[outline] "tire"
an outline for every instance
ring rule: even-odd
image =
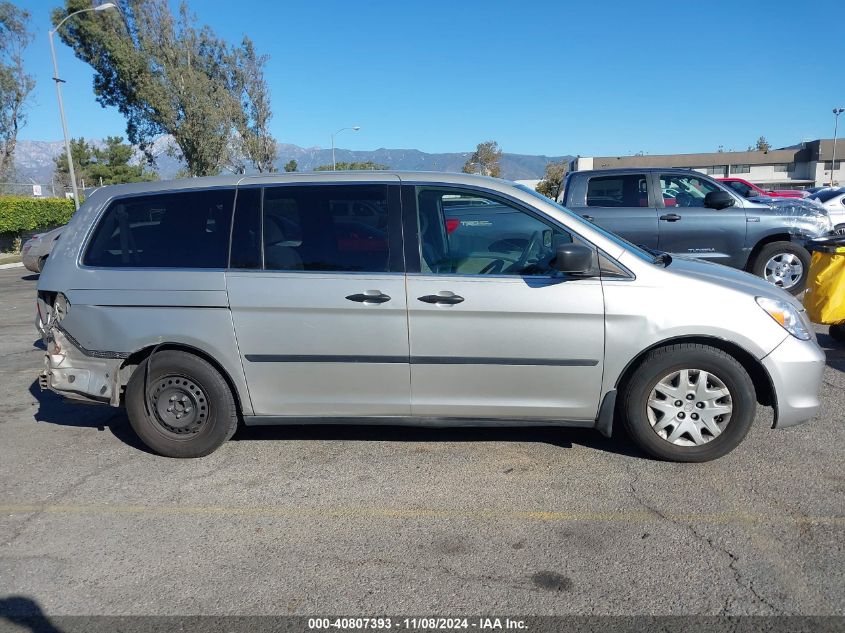
[[[724,351],[701,344],[677,344],[657,349],[648,353],[623,390],[621,404],[623,422],[630,436],[644,451],[657,458],[678,462],[705,462],[723,456],[738,446],[750,430],[756,411],[756,395],[752,380],[738,361]],[[696,390],[697,381],[704,378],[711,389],[709,394]],[[677,400],[661,400],[670,389],[678,389]],[[686,369],[690,385],[684,388],[681,383]],[[716,397],[720,389],[727,389],[728,395]],[[676,386],[672,386],[672,377],[677,374]],[[723,415],[716,414],[716,406],[720,412],[731,409]],[[672,437],[675,431],[681,431],[680,436]],[[671,414],[673,422],[666,419]],[[685,429],[693,429],[692,435]],[[696,441],[696,433],[701,441]]]
[[[840,235],[845,235],[845,223],[837,225],[836,225],[833,230],[834,233]]]
[[[234,397],[226,381],[216,369],[206,361],[189,353],[173,350],[165,350],[155,353],[136,368],[127,385],[125,402],[130,423],[142,442],[154,452],[164,456],[179,458],[201,457],[210,454],[231,438],[237,427],[238,415]]]
[[[845,323],[834,325],[829,326],[829,334],[831,338],[839,343],[845,343]]]
[[[785,241],[779,241],[765,245],[756,256],[752,265],[752,273],[773,283],[793,295],[799,295],[805,289],[809,272],[811,257],[810,253],[800,245]],[[800,265],[800,274],[793,282],[788,275],[789,271],[796,272],[798,262]],[[778,273],[778,267],[782,267],[786,263],[787,277],[780,277],[784,271],[783,267]],[[774,280],[781,278],[780,283]]]

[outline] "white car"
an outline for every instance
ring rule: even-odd
[[[829,214],[836,233],[845,234],[845,188],[840,188],[834,189],[825,189],[811,195],[807,200],[813,200],[827,210]]]
[[[45,263],[56,242],[60,236],[64,227],[59,227],[48,232],[36,234],[24,243],[21,252],[22,262],[27,269],[33,272],[38,273],[42,272]]]

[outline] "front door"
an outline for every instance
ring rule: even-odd
[[[741,207],[733,206],[718,210],[703,207],[706,193],[720,190],[714,183],[693,174],[660,174],[659,179],[663,208],[658,210],[659,224],[659,250],[679,255],[700,258],[730,266],[742,268],[748,257],[745,251],[746,221],[745,210]]]
[[[409,355],[404,276],[401,247],[401,224],[398,178],[374,175],[374,184],[321,184],[241,187],[238,192],[232,241],[231,268],[227,273],[227,286],[235,330],[255,414],[261,416],[386,416],[409,415]],[[357,209],[369,209],[368,222],[361,222]]]
[[[406,219],[406,259],[409,269],[407,284],[411,364],[412,414],[420,416],[511,419],[594,420],[597,413],[604,353],[604,313],[602,287],[599,278],[560,277],[549,268],[556,244],[574,239],[570,233],[519,204],[486,191],[438,186],[404,187],[403,196]]]

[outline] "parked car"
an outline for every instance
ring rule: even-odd
[[[831,187],[827,186],[813,186],[815,187],[810,187],[805,189],[804,191],[808,196],[819,192],[820,191],[831,189]]]
[[[246,425],[342,423],[590,427],[610,436],[616,415],[642,449],[665,460],[703,461],[724,455],[739,444],[752,426],[757,402],[775,407],[775,428],[790,427],[816,416],[825,361],[800,302],[769,284],[741,271],[643,250],[527,188],[499,180],[466,175],[389,172],[323,173],[208,178],[107,187],[91,194],[68,225],[38,283],[37,309],[45,325],[47,351],[41,385],[65,396],[126,407],[132,427],[151,450],[177,458],[208,455],[231,437],[241,419]],[[382,211],[384,233],[360,232],[350,241],[348,217],[332,213],[353,200]]]
[[[754,184],[744,179],[730,177],[732,178],[719,178],[718,180],[722,182],[745,198],[768,197],[799,198],[804,198],[807,194],[799,190],[765,190]]]
[[[829,232],[833,228],[826,211],[800,200],[791,205],[787,199],[776,199],[776,204],[750,201],[718,182],[697,172],[683,169],[633,168],[569,172],[560,199],[563,205],[632,242],[675,255],[704,259],[750,272],[797,296],[805,288],[811,254],[802,246],[806,240]]]
[[[834,226],[834,231],[839,234],[845,234],[845,188],[827,188],[811,195],[808,199],[816,202],[826,209]]]
[[[22,262],[27,269],[36,273],[40,273],[43,269],[48,257],[56,242],[59,238],[64,227],[60,227],[44,233],[35,234],[23,244],[21,251]]]

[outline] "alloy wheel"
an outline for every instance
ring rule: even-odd
[[[788,289],[793,287],[798,284],[802,277],[804,272],[804,265],[798,256],[792,253],[778,253],[770,258],[766,263],[764,270],[764,276],[766,280],[775,285],[784,289]]]

